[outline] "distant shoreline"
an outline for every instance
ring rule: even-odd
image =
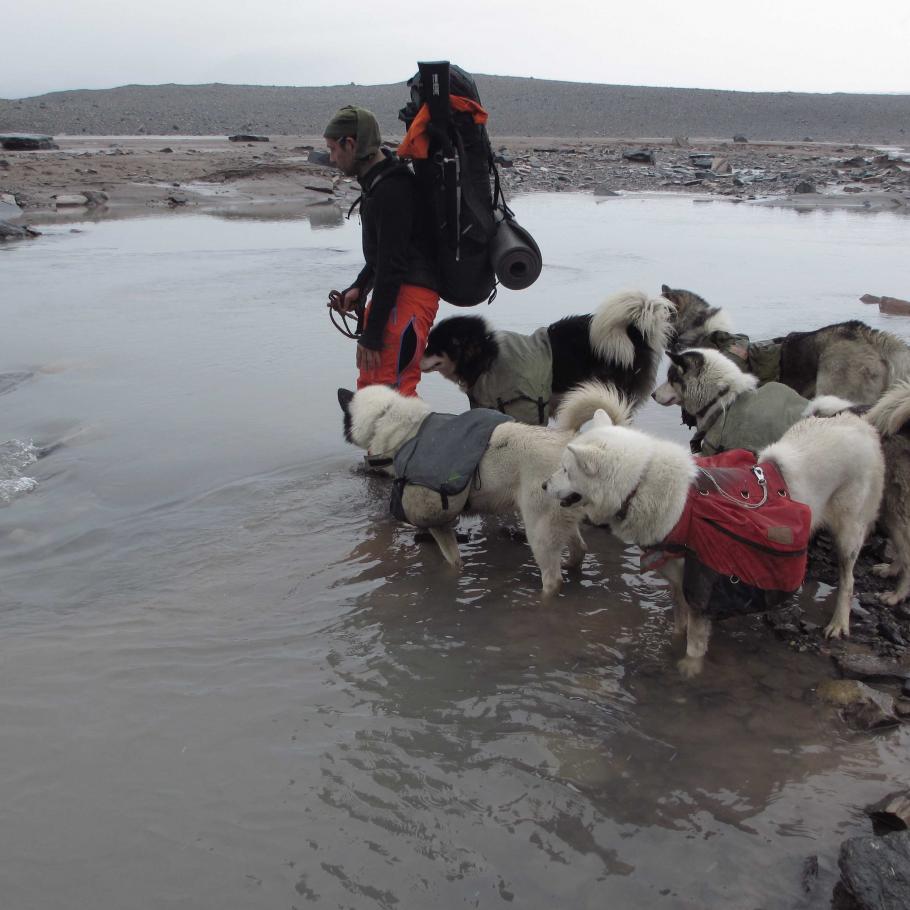
[[[477,75],[477,82],[484,105],[490,114],[489,131],[494,142],[500,137],[559,137],[572,139],[622,137],[710,137],[729,141],[737,134],[754,141],[869,143],[905,147],[910,143],[910,94],[835,94],[738,92],[717,90],[604,85],[527,78]],[[36,132],[70,136],[103,135],[215,136],[246,132],[291,136],[318,135],[333,112],[344,103],[357,103],[375,111],[386,135],[399,135],[403,129],[396,115],[409,98],[404,82],[389,85],[305,87],[214,85],[125,86],[111,89],[56,92],[19,100],[0,100],[0,132]]]

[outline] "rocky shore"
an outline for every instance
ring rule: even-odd
[[[53,147],[0,149],[0,194],[10,207],[14,202],[22,212],[0,211],[0,219],[19,215],[19,221],[37,222],[81,215],[91,208],[94,217],[123,217],[143,211],[182,209],[239,214],[255,210],[260,216],[292,217],[319,207],[327,218],[333,202],[344,208],[358,195],[357,185],[328,166],[321,136],[250,136],[238,141],[212,136],[53,137]],[[507,196],[528,192],[587,192],[605,196],[634,192],[667,192],[709,195],[736,202],[768,200],[800,206],[841,206],[887,210],[910,210],[910,156],[865,145],[849,145],[815,142],[781,143],[683,138],[631,142],[615,139],[494,138],[495,152]]]

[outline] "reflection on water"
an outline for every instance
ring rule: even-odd
[[[66,442],[26,468],[38,487],[0,508],[0,713],[4,726],[0,867],[9,906],[73,906],[382,907],[795,907],[804,858],[819,855],[820,884],[799,906],[827,907],[840,840],[867,829],[860,807],[906,782],[907,733],[856,739],[815,702],[812,688],[831,671],[822,658],[792,653],[755,618],[719,627],[702,678],[684,683],[675,672],[668,591],[655,575],[639,575],[637,552],[590,528],[591,555],[554,604],[541,605],[534,559],[506,521],[466,518],[463,574],[453,576],[434,549],[386,515],[388,484],[353,470],[360,454],[343,443],[334,389],[351,383],[352,346],[327,323],[324,295],[359,269],[357,224],[319,231],[309,222],[237,222],[184,216],[61,228],[4,255],[0,374],[25,376],[2,395],[0,440],[33,440],[37,451]],[[685,286],[730,309],[737,327],[758,337],[858,317],[906,335],[902,322],[858,305],[859,294],[898,292],[910,230],[907,220],[631,199],[596,206],[589,197],[518,199],[518,215],[540,241],[548,265],[539,283],[519,295],[504,291],[485,314],[500,326],[526,330],[581,311],[619,287]],[[648,406],[638,420],[647,429],[682,440],[677,415]],[[431,375],[421,391],[440,410],[462,407],[455,387]],[[831,608],[828,589],[806,586],[802,602],[820,617]]]

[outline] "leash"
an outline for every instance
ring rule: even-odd
[[[355,306],[354,313],[340,311],[335,308],[342,298],[341,292],[333,291],[329,295],[329,299],[327,305],[331,322],[338,331],[346,337],[355,340],[362,336],[364,325],[364,308],[362,304]],[[340,317],[341,323],[336,318],[336,314]]]

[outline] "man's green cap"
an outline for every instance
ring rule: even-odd
[[[367,109],[349,105],[340,109],[329,122],[324,131],[324,138],[336,140],[346,137],[352,137],[356,139],[356,145],[355,156],[357,160],[364,160],[370,158],[380,150],[381,138],[379,126],[375,116]]]

